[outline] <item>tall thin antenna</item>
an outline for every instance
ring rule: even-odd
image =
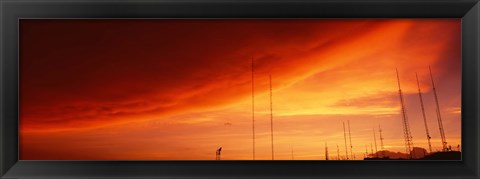
[[[253,141],[252,139],[253,145],[253,160],[255,160],[255,127],[254,110],[254,60],[252,56],[251,66],[252,78],[252,133]]]
[[[412,152],[413,143],[411,134],[409,126],[408,119],[405,107],[404,102],[403,96],[400,84],[398,72],[398,69],[396,69],[397,79],[399,90],[399,96],[401,104],[402,117],[403,121],[404,137],[406,149],[406,153],[409,154],[411,160],[413,158],[412,154],[411,150]]]
[[[416,76],[417,84],[418,88],[418,92],[421,105],[422,112],[426,134],[427,139],[429,148],[429,152],[432,153],[431,138],[431,136],[429,134],[428,126],[427,124],[426,115],[425,113],[423,99],[420,87],[418,78],[418,74],[416,73],[415,72]]]
[[[346,160],[350,159],[349,158],[348,156],[347,141],[346,136],[345,125],[343,121],[344,138],[345,142],[345,146]]]
[[[380,123],[379,125],[379,131],[380,137],[381,147],[382,153],[382,157],[385,157],[385,154],[383,140],[384,138],[382,136],[382,130],[380,126]]]
[[[373,127],[373,132],[375,147],[375,152],[377,159],[378,157],[378,153],[376,139],[375,129]]]
[[[270,109],[271,115],[270,113],[271,125],[271,144],[272,156],[272,160],[274,160],[274,151],[273,134],[273,111],[272,94],[272,84],[271,75],[269,75],[270,87]]]
[[[445,135],[444,131],[443,124],[441,117],[440,109],[438,99],[434,82],[433,77],[430,66],[429,67],[430,74],[432,85],[433,90],[436,104],[436,109],[437,119],[439,127],[442,142],[443,150],[443,151],[447,151],[448,149]]]
[[[328,155],[328,149],[327,142],[325,142],[325,159],[328,160],[329,160]]]
[[[352,159],[355,159],[353,152],[353,147],[351,137],[350,127],[349,120],[347,120],[348,126],[349,137],[350,145],[350,149],[352,157]]]

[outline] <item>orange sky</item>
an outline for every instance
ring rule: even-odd
[[[275,159],[291,159],[293,153],[295,159],[325,160],[324,143],[328,142],[330,157],[336,157],[338,144],[341,157],[345,156],[342,122],[350,122],[354,155],[358,159],[363,157],[366,145],[373,143],[373,127],[376,131],[378,149],[380,149],[378,125],[382,126],[385,149],[397,152],[405,152],[395,68],[398,68],[415,147],[427,148],[426,138],[415,78],[418,71],[433,148],[440,151],[441,146],[428,67],[431,66],[438,94],[447,142],[456,148],[461,142],[461,89],[460,19],[402,19],[332,20],[20,20],[20,160],[172,160],[215,160],[215,148],[222,146],[222,159],[252,160],[251,57],[255,62],[255,105],[256,159],[271,159],[269,81],[272,74]]]

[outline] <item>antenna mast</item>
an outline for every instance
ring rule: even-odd
[[[351,139],[351,134],[350,129],[349,120],[347,120],[348,126],[349,135],[350,147],[351,150],[349,151],[351,151],[352,159],[355,159],[353,152],[353,147]]]
[[[346,136],[345,125],[343,121],[344,138],[345,144],[346,159],[348,160],[349,159],[348,155],[347,142]]]
[[[378,153],[376,139],[375,129],[373,128],[374,141],[375,145],[375,154],[378,159]]]
[[[442,142],[443,150],[443,151],[447,151],[448,149],[445,135],[444,131],[443,124],[441,117],[439,104],[437,95],[435,85],[433,79],[433,77],[430,66],[429,67],[430,74],[432,85],[433,90],[436,104],[436,109],[437,119],[439,127]]]
[[[272,156],[272,160],[274,160],[274,152],[273,135],[273,109],[272,105],[273,107],[272,98],[272,84],[271,75],[269,76],[270,86],[270,109],[271,115],[270,113],[271,125],[271,144]]]
[[[252,131],[253,153],[253,160],[255,160],[255,127],[254,110],[254,60],[252,56],[251,64],[252,80]]]
[[[324,159],[329,160],[328,155],[328,149],[327,142],[325,142],[325,156],[326,158]]]
[[[421,105],[422,113],[425,127],[427,139],[430,153],[432,153],[431,138],[431,136],[429,134],[428,126],[427,124],[426,115],[425,113],[423,99],[420,87],[418,78],[418,74],[416,72],[416,77],[418,89],[418,92]]]
[[[383,140],[384,138],[382,136],[382,130],[380,126],[380,123],[379,125],[379,131],[380,137],[381,147],[382,153],[382,157],[385,157],[385,154]]]
[[[411,160],[413,158],[412,156],[412,152],[411,152],[413,144],[412,138],[408,122],[408,119],[405,107],[404,102],[403,96],[400,84],[398,72],[398,69],[396,69],[397,79],[399,90],[399,96],[401,104],[402,117],[403,121],[404,137],[406,149],[407,154],[409,154]]]

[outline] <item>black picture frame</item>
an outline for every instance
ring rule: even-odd
[[[334,0],[236,0],[165,0],[161,1],[145,0],[40,0],[0,0],[0,127],[0,178],[104,178],[109,177],[148,178],[189,178],[193,177],[212,178],[299,178],[303,177],[318,178],[480,178],[479,151],[479,123],[479,94],[480,4],[478,0]],[[18,161],[18,20],[22,18],[462,18],[462,161],[286,161]]]

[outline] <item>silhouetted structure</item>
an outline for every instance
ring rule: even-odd
[[[449,151],[447,152],[437,152],[431,153],[431,154],[419,159],[420,160],[461,160],[461,152],[457,151]]]
[[[374,138],[375,148],[376,157],[378,157],[378,153],[376,139],[375,130],[373,127],[373,134]]]
[[[325,142],[325,159],[328,160],[329,160],[328,153],[328,149],[327,142]]]
[[[418,93],[420,101],[422,112],[424,123],[428,144],[430,154],[432,152],[431,141],[431,136],[429,134],[428,126],[427,124],[426,115],[425,113],[423,99],[420,87],[418,78],[418,74],[416,72],[416,77],[418,89]]]
[[[343,121],[344,138],[345,144],[345,145],[346,160],[350,159],[349,158],[348,156],[347,141],[346,136],[345,125]]]
[[[222,147],[219,147],[216,151],[216,160],[220,160],[220,158]]]
[[[350,129],[349,120],[347,120],[348,126],[349,137],[350,145],[350,152],[351,150],[350,154],[353,156],[350,158],[355,159],[353,152],[353,146],[351,138],[351,133]]]
[[[404,100],[401,88],[400,83],[398,72],[398,69],[396,69],[398,86],[399,88],[399,96],[401,104],[401,109],[403,122],[404,136],[405,144],[407,153],[410,153],[410,159],[414,158],[413,157],[411,151],[413,147],[413,142],[410,130],[409,125],[408,119],[405,106],[404,104]]]
[[[440,109],[439,105],[438,98],[434,82],[433,77],[430,66],[429,67],[430,75],[431,79],[434,96],[436,105],[436,108],[437,120],[439,127],[441,139],[442,141],[443,151],[448,151],[448,149],[445,135],[444,131],[443,124],[441,117]]]
[[[382,130],[380,126],[380,123],[379,125],[379,135],[381,144],[382,156],[382,157],[386,156],[384,154],[384,147],[383,140],[384,138],[382,136]]]
[[[415,147],[414,148],[411,153],[417,153],[414,155],[418,156],[422,156],[413,160],[461,160],[461,152],[459,151],[436,152],[430,153],[423,156],[420,155],[426,154],[427,150],[423,148]],[[404,160],[409,159],[409,154],[402,153],[398,152],[386,151],[381,151],[387,154],[386,155],[382,157],[368,157],[364,158],[364,160]],[[374,154],[369,155],[374,156]]]

